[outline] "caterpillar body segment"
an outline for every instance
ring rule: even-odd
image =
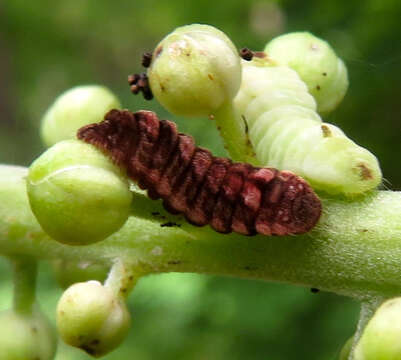
[[[305,84],[299,77],[295,71],[285,66],[261,66],[257,58],[256,60],[250,62],[242,61],[243,73],[241,86],[239,91],[234,99],[234,103],[238,109],[247,109],[247,119],[248,125],[252,125],[252,123],[256,118],[256,116],[275,107],[279,107],[289,105],[296,105],[316,111],[316,102],[313,96],[310,95]]]
[[[182,213],[190,223],[200,226],[209,224],[214,230],[224,233],[235,232],[246,235],[262,234],[267,235],[285,235],[305,233],[314,227],[321,215],[321,204],[319,199],[305,180],[288,171],[280,171],[273,168],[259,168],[246,163],[237,163],[225,158],[215,157],[207,150],[196,146],[192,137],[178,132],[174,123],[164,120],[160,121],[153,112],[147,111],[132,112],[113,110],[107,113],[103,122],[86,126],[78,130],[78,138],[97,147],[107,154],[117,165],[126,170],[128,176],[139,184],[142,189],[147,189],[149,197],[153,199],[161,198],[166,209],[175,214]]]
[[[318,107],[318,112],[322,114],[326,114],[334,110],[342,100],[346,93],[348,86],[348,78],[347,69],[343,61],[336,54],[332,47],[325,41],[307,32],[295,32],[282,35],[275,38],[268,43],[264,50],[271,58],[279,64],[287,66],[295,70],[308,87],[309,92],[315,97]]]
[[[267,63],[263,66],[253,61],[247,62],[243,61],[243,80],[239,91],[233,102],[236,109],[248,125],[248,135],[258,159],[263,166],[270,166],[280,169],[288,169],[305,178],[314,188],[333,194],[343,194],[347,196],[353,196],[361,194],[378,186],[381,181],[381,171],[376,157],[367,150],[359,146],[347,137],[342,130],[335,126],[327,123],[323,123],[316,111],[316,102],[295,71],[283,66],[272,66]]]

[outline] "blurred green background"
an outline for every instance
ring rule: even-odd
[[[163,36],[178,26],[195,22],[212,24],[227,33],[238,47],[262,49],[267,41],[279,34],[292,31],[307,30],[329,41],[348,66],[350,81],[349,91],[339,109],[325,120],[338,124],[351,138],[378,155],[386,180],[382,187],[401,190],[401,173],[398,157],[401,153],[401,2],[397,0],[331,1],[309,0],[298,1],[224,0],[117,1],[95,0],[0,0],[0,163],[28,165],[44,150],[38,135],[40,120],[46,109],[58,94],[73,86],[81,84],[104,84],[119,95],[125,107],[134,110],[143,108],[156,110],[163,118],[175,119],[179,124],[180,130],[194,135],[200,145],[211,148],[217,155],[225,155],[215,128],[201,119],[184,120],[167,114],[155,101],[147,102],[130,94],[126,79],[128,74],[141,71],[140,62],[141,54],[152,49]],[[189,274],[166,274],[146,278],[140,281],[130,299],[130,307],[133,313],[133,324],[129,337],[121,347],[104,359],[200,359],[335,360],[342,345],[355,329],[359,308],[357,303],[331,294],[312,294],[310,290],[286,285]],[[54,308],[62,289],[56,288],[49,266],[43,264],[41,270],[39,296],[44,309],[54,320]],[[10,307],[11,291],[10,274],[4,262],[0,266],[0,309]],[[57,360],[89,359],[85,354],[60,344]]]

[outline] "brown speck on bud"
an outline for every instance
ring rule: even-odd
[[[142,66],[146,68],[148,68],[150,66],[152,59],[152,53],[148,52],[145,52],[142,57]]]
[[[373,177],[371,170],[363,163],[361,163],[357,165],[359,172],[360,178],[363,180],[371,180]]]
[[[207,150],[196,146],[192,137],[178,132],[175,123],[165,120],[160,121],[152,111],[139,111],[135,113],[127,111],[111,110],[102,122],[85,126],[78,131],[78,138],[97,147],[110,157],[114,163],[123,168],[131,179],[137,182],[142,189],[147,189],[150,199],[163,199],[163,204],[166,210],[174,214],[182,213],[190,224],[201,226],[209,224],[216,232],[226,233],[235,232],[245,235],[291,235],[305,233],[314,227],[321,215],[321,202],[306,181],[289,171],[282,171],[272,168],[259,168],[246,163],[235,163],[228,159],[214,156]],[[173,221],[159,225],[163,227],[181,226]]]
[[[161,46],[160,46],[156,48],[155,52],[155,56],[158,57],[161,53],[163,51],[163,47]]]
[[[321,128],[323,136],[324,137],[328,137],[332,136],[332,134],[328,126],[323,124],[322,126],[321,124]]]
[[[130,75],[128,77],[128,84],[129,82],[131,92],[136,95],[141,91],[145,100],[149,100],[153,99],[153,95],[151,91],[148,78],[145,72],[140,74],[136,74]]]

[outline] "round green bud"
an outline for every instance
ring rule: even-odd
[[[274,39],[267,44],[264,51],[274,60],[283,65],[286,65],[297,71],[300,77],[306,84],[310,93],[314,96],[317,102],[319,113],[328,113],[335,109],[344,97],[348,87],[348,79],[347,70],[343,62],[335,53],[328,43],[307,32],[296,32],[283,35]]]
[[[0,313],[0,359],[9,360],[50,360],[54,358],[57,346],[57,340],[55,331],[47,319],[37,308],[30,314],[20,314],[10,310],[4,311]]]
[[[32,210],[41,226],[51,237],[60,242],[73,245],[87,245],[104,239],[118,230],[125,222],[129,216],[132,197],[127,179],[109,159],[93,146],[77,140],[67,140],[58,143],[49,149],[36,160],[30,167],[27,181],[28,196]]]
[[[231,41],[223,32],[209,25],[194,24],[178,28],[167,36],[158,44],[153,53],[151,65],[148,70],[148,74],[151,90],[158,101],[173,114],[188,116],[199,116],[208,115],[219,108],[223,103],[232,99],[238,91],[241,80],[241,71],[240,58],[237,50]]]
[[[41,135],[44,142],[49,147],[60,141],[70,139],[76,138],[76,133],[78,129],[85,125],[102,121],[106,113],[113,108],[120,108],[121,104],[115,95],[108,89],[102,86],[96,85],[89,85],[75,87],[61,94],[50,107],[47,111],[42,120],[41,129]]]
[[[113,294],[111,290],[96,281],[89,281],[87,282],[74,284],[65,291],[59,301],[57,308],[57,325],[59,333],[62,339],[68,344],[81,349],[93,356],[100,357],[113,350],[122,342],[130,327],[130,315],[124,302]]]
[[[91,280],[95,280],[99,281],[103,283],[105,281],[110,270],[110,267],[100,263],[96,263],[89,261],[78,261],[56,260],[52,262],[53,270],[57,281],[62,288],[65,289],[77,282],[82,282]]]
[[[354,356],[354,360],[396,360],[401,359],[401,297],[385,301],[376,312],[365,328],[361,337],[355,349]]]

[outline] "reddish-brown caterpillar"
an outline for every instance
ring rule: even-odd
[[[228,159],[214,156],[207,150],[196,146],[192,137],[178,132],[175,123],[165,120],[160,121],[154,112],[142,111],[134,113],[127,111],[111,110],[102,122],[85,126],[78,131],[78,138],[97,147],[106,153],[119,166],[126,169],[128,176],[139,184],[142,189],[147,189],[149,197],[153,199],[163,198],[164,207],[173,214],[183,213],[190,223],[200,226],[209,224],[214,230],[223,233],[235,232],[247,235],[261,234],[268,235],[284,235],[306,233],[317,223],[321,213],[321,204],[319,199],[305,180],[288,171],[281,171],[271,168],[258,168],[245,163],[235,163]]]

